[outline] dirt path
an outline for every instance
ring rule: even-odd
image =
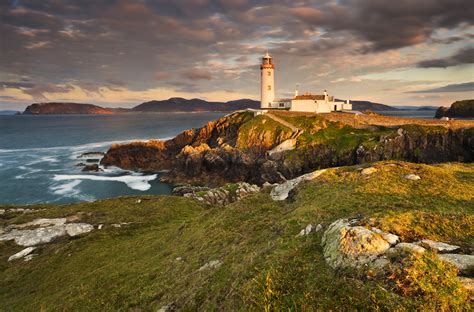
[[[292,124],[270,113],[267,113],[264,115],[274,120],[275,121],[280,123],[285,126],[289,128],[294,132],[299,132],[302,130]]]

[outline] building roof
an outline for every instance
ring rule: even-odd
[[[304,95],[299,95],[295,96],[294,100],[323,100],[325,99],[325,95],[320,95],[306,94],[302,94]]]

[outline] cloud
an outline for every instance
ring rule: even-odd
[[[189,80],[212,80],[213,78],[212,74],[206,69],[200,68],[192,68],[194,69],[189,69],[185,70],[181,73],[181,77],[182,77]]]
[[[474,91],[474,82],[466,82],[468,83],[452,84],[441,87],[429,89],[415,91],[407,92],[408,93],[438,93],[459,92],[470,92]]]
[[[474,47],[465,48],[460,50],[455,54],[445,58],[426,60],[420,62],[416,65],[421,68],[445,68],[447,67],[474,63]]]
[[[324,89],[329,82],[342,78],[346,81],[333,87],[338,91],[351,86],[351,78],[418,64],[422,56],[429,61],[440,61],[428,56],[453,48],[442,44],[455,44],[458,49],[466,48],[471,38],[473,9],[469,0],[433,0],[414,1],[350,0],[332,1],[310,0],[182,0],[178,1],[160,0],[135,1],[123,0],[86,0],[82,1],[60,0],[24,0],[20,1],[0,1],[0,31],[2,38],[0,47],[2,80],[13,83],[26,82],[31,84],[16,89],[0,87],[7,94],[54,98],[66,95],[54,91],[53,85],[68,94],[68,98],[92,95],[106,101],[110,90],[125,94],[174,87],[177,92],[221,92],[230,88],[238,94],[250,94],[258,97],[259,72],[258,67],[259,57],[267,50],[275,56],[278,72],[277,83],[279,92],[289,92],[298,81],[310,88]],[[460,55],[444,65],[455,62],[466,63]],[[465,81],[465,78],[448,77],[447,81]],[[28,76],[30,81],[20,81],[21,76]],[[394,87],[387,81],[383,87]],[[42,92],[47,88],[54,92]]]
[[[27,88],[31,88],[35,86],[35,84],[30,82],[26,82],[20,81],[21,82],[11,81],[0,81],[0,88],[4,89],[9,88],[20,89]]]

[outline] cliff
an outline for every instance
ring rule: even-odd
[[[449,108],[445,107],[439,107],[437,111],[436,110],[435,118],[448,117],[459,117],[470,118],[474,117],[474,99],[469,100],[455,101]]]
[[[423,125],[404,124],[388,117],[371,117],[372,124],[356,123],[362,117],[346,114],[317,115],[313,114],[295,114],[283,112],[255,116],[250,112],[236,112],[213,122],[209,122],[205,127],[185,131],[173,139],[165,141],[138,142],[112,146],[101,161],[102,165],[138,170],[169,170],[162,180],[169,182],[178,182],[209,185],[221,185],[228,182],[244,181],[261,185],[266,182],[274,183],[283,181],[319,168],[323,168],[372,162],[380,160],[399,159],[417,162],[472,161],[474,157],[474,123],[467,123],[470,127],[449,128],[425,121],[420,121]],[[294,142],[282,150],[274,149],[282,143],[288,143],[290,139]],[[392,120],[392,125],[386,120]]]
[[[44,114],[48,115],[53,114],[113,114],[117,112],[113,109],[110,109],[90,104],[74,103],[67,103],[52,102],[48,103],[35,103],[28,106],[25,110],[23,114],[32,115]]]

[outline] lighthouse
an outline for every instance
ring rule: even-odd
[[[272,102],[274,101],[275,97],[274,74],[274,65],[272,62],[272,58],[267,52],[262,59],[262,63],[260,67],[261,71],[261,108],[266,109],[271,108]]]

